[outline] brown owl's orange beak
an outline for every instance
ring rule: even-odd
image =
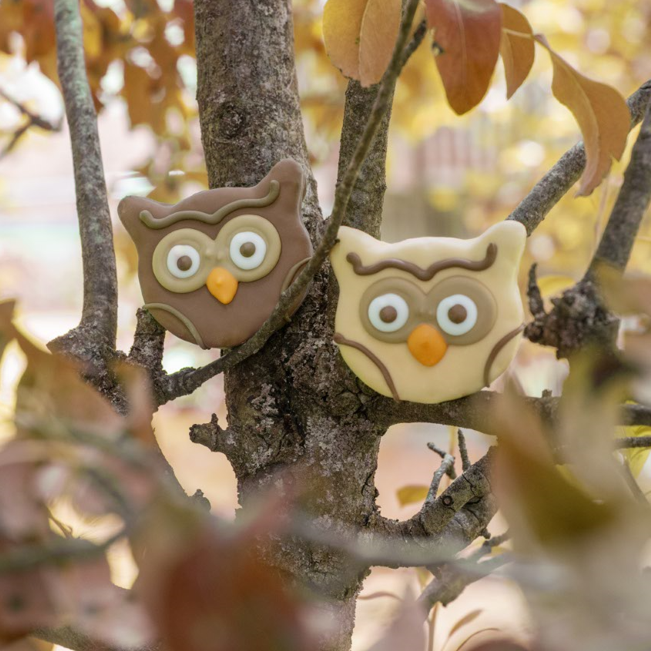
[[[427,324],[421,324],[412,331],[407,341],[408,348],[413,357],[420,363],[426,366],[433,366],[440,362],[447,350],[447,345],[443,337],[436,328]]]
[[[210,273],[206,281],[206,285],[211,294],[219,301],[223,304],[227,305],[232,302],[237,292],[238,286],[238,282],[234,276],[226,269],[222,267],[215,267]]]

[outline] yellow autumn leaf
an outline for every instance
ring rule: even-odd
[[[429,487],[425,485],[407,485],[398,489],[396,494],[400,506],[404,506],[415,503],[423,502],[426,498],[429,491]]]
[[[642,471],[646,463],[651,452],[651,448],[633,448],[622,450],[621,452],[634,477],[638,477]],[[651,435],[651,427],[647,426],[632,426],[628,427],[622,427],[618,428],[618,437],[638,437]]]
[[[535,45],[533,39],[533,31],[528,20],[522,13],[506,4],[500,4],[502,12],[502,33],[500,45],[500,53],[504,64],[507,87],[507,96],[509,100],[525,81],[533,66],[535,58]]]
[[[327,52],[331,60],[342,72],[345,76],[358,80],[364,86],[369,86],[380,81],[390,61],[398,34],[401,17],[401,0],[328,0],[324,10],[323,27],[324,38]]]
[[[535,38],[550,54],[553,66],[553,75],[552,90],[555,97],[573,113],[581,130],[585,147],[587,160],[586,168],[580,183],[579,196],[588,196],[603,180],[610,170],[613,159],[620,160],[624,152],[630,125],[631,115],[625,100],[619,92],[610,86],[589,79],[578,72],[552,49],[544,36],[538,34]]]
[[[550,275],[539,278],[538,282],[538,286],[543,297],[547,298],[561,293],[574,285],[575,281],[572,277],[563,275]]]
[[[87,58],[92,60],[100,56],[102,49],[102,27],[96,15],[83,2],[80,6],[80,11],[83,23],[83,40],[84,48]]]

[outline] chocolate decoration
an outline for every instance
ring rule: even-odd
[[[345,362],[360,380],[379,393],[391,398],[430,404],[456,399],[479,391],[505,371],[516,352],[524,318],[522,301],[517,282],[518,270],[526,241],[526,231],[520,223],[508,221],[496,225],[474,240],[447,238],[418,238],[390,244],[379,241],[365,233],[348,227],[341,228],[329,258],[341,290],[335,320],[335,341]]]
[[[177,266],[181,271],[185,271],[189,270],[192,266],[192,261],[190,257],[188,256],[182,256],[177,262]]]
[[[412,331],[421,323],[426,323],[437,328],[447,344],[459,346],[472,344],[481,340],[493,329],[497,316],[497,308],[494,296],[484,284],[472,277],[452,276],[436,284],[428,293],[424,293],[418,284],[403,278],[387,278],[377,281],[366,290],[359,303],[359,311],[360,319],[367,333],[378,340],[393,343],[405,343]],[[443,299],[457,294],[461,294],[471,299],[477,307],[479,314],[477,322],[467,333],[460,335],[449,334],[438,322],[437,317],[438,306]],[[397,294],[405,301],[409,309],[409,315],[404,325],[394,332],[381,332],[370,322],[368,311],[370,304],[375,298],[387,294]]]
[[[438,261],[426,269],[422,269],[417,265],[408,261],[397,259],[388,259],[369,266],[364,266],[359,255],[352,252],[348,254],[346,259],[353,267],[356,274],[362,276],[372,275],[386,269],[394,268],[411,274],[422,281],[428,281],[441,271],[452,268],[461,268],[473,271],[482,271],[488,269],[494,264],[498,251],[497,246],[493,243],[488,245],[484,260],[474,261],[456,258]]]
[[[247,242],[240,247],[240,252],[244,257],[248,258],[254,255],[256,251],[256,248],[254,244],[250,242]]]
[[[119,204],[118,214],[138,249],[138,273],[145,304],[159,323],[178,337],[206,348],[226,348],[239,345],[257,332],[276,306],[280,296],[312,254],[312,245],[301,219],[301,206],[305,191],[303,172],[297,163],[289,159],[279,162],[258,185],[250,188],[222,188],[200,192],[174,205],[165,205],[142,197],[127,197]],[[252,233],[264,241],[264,255],[258,265],[251,268],[251,261],[257,261],[258,247],[248,256],[240,252],[248,243],[230,245],[239,233]],[[231,291],[228,305],[221,302],[206,287],[208,277],[228,279]],[[188,246],[191,250],[177,249],[178,260],[169,257],[173,246]],[[172,263],[176,265],[177,276],[169,270]],[[293,308],[297,309],[302,300],[301,296]],[[188,268],[185,256],[192,262]]]
[[[335,343],[353,348],[361,352],[368,357],[370,361],[374,363],[380,371],[393,397],[397,401],[401,401],[390,373],[386,367],[376,355],[365,346],[357,342],[347,339],[342,335],[337,332],[334,336]]]
[[[488,386],[491,384],[490,375],[490,371],[495,360],[500,351],[513,339],[522,332],[524,331],[526,325],[522,324],[519,327],[508,333],[501,339],[497,342],[491,351],[485,365],[484,372],[484,386]]]
[[[266,207],[274,203],[280,192],[280,184],[276,181],[271,181],[267,196],[257,199],[240,199],[227,204],[215,212],[210,214],[196,210],[182,210],[170,214],[162,218],[155,218],[149,210],[143,210],[140,214],[141,221],[149,228],[157,230],[167,228],[181,221],[192,220],[202,222],[209,225],[219,224],[225,217],[234,212],[240,210]]]
[[[468,315],[466,308],[461,305],[455,305],[449,310],[448,315],[449,318],[453,323],[458,324],[463,323],[466,319]]]
[[[380,312],[380,318],[383,322],[387,323],[391,323],[395,321],[398,315],[397,311],[393,306],[388,306],[383,308]]]

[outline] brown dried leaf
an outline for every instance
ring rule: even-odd
[[[619,92],[610,86],[591,80],[579,73],[552,49],[544,36],[538,35],[534,38],[550,53],[554,72],[552,90],[555,97],[573,113],[582,132],[587,158],[587,165],[580,184],[578,196],[588,196],[603,180],[610,170],[613,159],[620,160],[624,152],[630,127],[631,115],[625,100]]]
[[[144,554],[141,566],[141,590],[144,601],[167,647],[172,651],[304,651],[312,648],[306,636],[298,604],[280,575],[269,568],[255,555],[254,541],[225,535],[207,523],[176,548],[176,553],[163,564],[152,561],[152,554]],[[154,557],[160,560],[158,552]]]
[[[528,546],[533,543],[541,544],[546,547],[566,544],[570,541],[595,532],[613,523],[618,513],[612,504],[597,503],[582,490],[568,481],[559,471],[552,457],[541,422],[521,398],[507,394],[501,399],[496,416],[500,424],[500,443],[493,477],[497,494],[517,544]]]
[[[334,65],[338,67],[345,76],[358,80],[364,86],[370,86],[379,82],[387,68],[391,58],[399,30],[401,17],[401,0],[328,0],[324,10],[323,29],[325,43],[327,52]]]
[[[502,28],[502,12],[498,3],[494,0],[425,0],[428,27],[434,30],[434,38],[441,52],[436,58],[436,63],[444,85],[448,101],[453,110],[460,115],[467,112],[479,104],[487,92],[499,56]]]
[[[16,422],[19,435],[41,435],[48,432],[52,434],[70,429],[109,437],[119,435],[124,427],[123,419],[117,414],[107,400],[81,378],[79,367],[68,360],[58,355],[53,355],[39,348],[17,329],[14,329],[15,338],[27,358],[27,367],[18,386],[16,409]]]
[[[504,64],[507,87],[507,98],[510,99],[525,81],[533,66],[535,58],[535,44],[533,40],[533,31],[528,20],[522,13],[506,4],[500,4],[502,15],[502,33],[500,47],[500,52]]]

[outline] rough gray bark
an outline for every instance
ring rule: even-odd
[[[313,522],[329,535],[363,529],[376,511],[374,477],[383,427],[369,420],[363,406],[367,398],[357,381],[342,363],[332,340],[332,323],[328,316],[328,275],[326,269],[317,275],[307,298],[289,326],[272,336],[261,351],[227,372],[225,382],[229,420],[226,432],[215,421],[209,426],[193,428],[193,439],[208,436],[214,447],[224,452],[235,469],[241,502],[261,492],[276,478],[282,482],[307,481],[313,487],[306,507]],[[196,1],[198,77],[198,98],[210,185],[255,184],[278,159],[289,156],[308,166],[295,78],[291,4],[288,0],[240,3]],[[346,551],[296,537],[265,548],[266,559],[293,579],[312,587],[323,599],[340,629],[326,648],[348,650],[354,622],[355,599],[368,568],[352,573],[346,571],[352,560]],[[312,182],[304,207],[304,220],[314,239],[324,230]],[[336,201],[332,219],[344,217],[356,175],[345,178]],[[367,156],[353,145],[347,166]],[[379,139],[386,138],[386,117]]]
[[[537,284],[535,265],[531,268],[528,291],[530,311],[535,319],[525,328],[525,334],[531,341],[556,348],[558,357],[568,358],[575,352],[588,345],[595,345],[615,353],[619,322],[618,317],[610,312],[602,297],[596,272],[599,266],[606,265],[623,273],[628,263],[642,220],[651,200],[651,92],[647,92],[645,105],[639,106],[636,100],[633,122],[637,119],[638,112],[645,118],[637,140],[634,146],[623,184],[591,264],[582,280],[559,297],[552,299],[553,308],[547,313]]]
[[[115,349],[117,324],[117,277],[112,228],[98,134],[95,110],[86,74],[81,21],[78,2],[74,0],[55,0],[55,21],[57,40],[57,62],[71,138],[78,217],[82,250],[84,285],[83,312],[77,335],[70,333],[52,343],[52,347],[72,354],[79,359],[85,359],[91,368],[105,356],[105,349]],[[80,338],[84,339],[85,351],[77,343]],[[92,351],[88,345],[93,342]]]
[[[345,225],[365,231],[375,237],[379,237],[386,184],[386,162],[390,116],[390,110],[383,118],[379,132],[361,169],[349,203]],[[358,81],[351,80],[347,88],[339,158],[338,186],[352,159],[357,142],[363,131],[377,98],[378,86],[363,88]]]
[[[633,149],[630,162],[625,174],[624,182],[590,267],[592,273],[601,264],[608,264],[622,273],[627,266],[641,222],[651,201],[651,98],[647,103],[646,115],[643,121],[640,133]]]

